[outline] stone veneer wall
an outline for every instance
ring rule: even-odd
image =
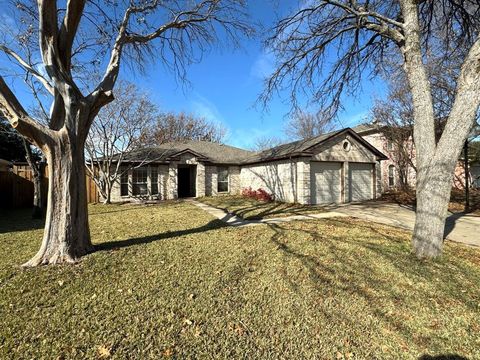
[[[216,196],[217,194],[217,166],[207,165],[205,168],[205,195],[208,196]]]
[[[240,173],[240,185],[241,189],[250,187],[255,190],[262,189],[271,194],[273,194],[276,200],[288,202],[299,202],[297,187],[297,164],[298,160],[293,160],[282,160],[251,165],[242,166]],[[301,198],[305,198],[304,193]]]
[[[237,195],[241,193],[241,182],[240,175],[241,173],[240,166],[229,166],[229,193],[235,195]]]
[[[311,182],[310,175],[310,159],[299,159],[297,162],[297,202],[301,204],[310,204],[311,200],[310,191],[311,187],[310,182]]]

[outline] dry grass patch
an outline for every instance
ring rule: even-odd
[[[291,216],[296,215],[303,215],[324,212],[325,210],[323,206],[309,205],[305,205],[294,203],[287,203],[274,201],[268,202],[264,202],[238,195],[221,195],[223,196],[204,197],[199,199],[201,202],[234,214],[247,220],[255,220],[267,218],[274,218]]]
[[[422,263],[409,253],[409,234],[398,229],[347,219],[314,220],[236,228],[226,226],[191,204],[178,202],[155,206],[92,206],[90,220],[93,239],[99,250],[72,266],[46,267],[24,270],[17,267],[37,251],[41,234],[40,223],[30,221],[28,212],[1,214],[0,225],[0,359],[77,359],[116,358],[156,359],[164,357],[183,358],[237,358],[414,359],[424,355],[456,354],[473,359],[480,358],[480,251],[448,243],[443,259]]]

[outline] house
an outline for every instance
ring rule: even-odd
[[[252,152],[226,145],[200,141],[190,141],[171,143],[130,153],[123,158],[126,168],[119,183],[114,186],[112,192],[112,201],[171,199],[190,197],[212,196],[222,194],[239,194],[243,188],[261,188],[273,195],[276,200],[306,204],[317,204],[338,203],[373,199],[381,195],[381,161],[388,159],[385,155],[351,129],[348,128],[312,138],[285,144],[260,152]]]
[[[381,176],[382,187],[383,191],[398,188],[403,181],[414,188],[416,180],[416,171],[414,167],[416,162],[416,155],[414,143],[411,137],[405,142],[403,150],[409,158],[409,162],[405,163],[401,166],[401,158],[395,144],[386,136],[385,126],[374,122],[370,123],[364,123],[352,128],[360,136],[387,156],[386,160],[381,162]],[[465,171],[464,169],[463,152],[456,166],[452,186],[461,189],[465,188]],[[474,162],[469,165],[470,182],[472,187],[476,188],[480,188],[480,162]],[[479,132],[478,128],[472,131]]]
[[[360,136],[387,156],[387,159],[381,163],[381,181],[383,191],[398,188],[403,182],[411,186],[415,186],[416,176],[416,171],[412,164],[415,164],[415,158],[416,154],[413,139],[410,138],[404,145],[404,151],[406,151],[412,163],[408,163],[401,165],[401,158],[394,142],[390,140],[386,134],[385,126],[372,121],[372,123],[364,123],[351,128]]]

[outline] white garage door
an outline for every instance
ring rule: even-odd
[[[373,198],[373,165],[366,163],[349,163],[349,201],[359,201],[368,200]]]
[[[311,184],[311,204],[318,204],[341,203],[341,163],[331,162],[310,162]]]

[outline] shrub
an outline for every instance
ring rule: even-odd
[[[267,192],[263,189],[260,188],[256,190],[254,190],[250,187],[246,188],[242,188],[242,196],[255,199],[259,201],[268,202],[273,201],[273,196]]]

